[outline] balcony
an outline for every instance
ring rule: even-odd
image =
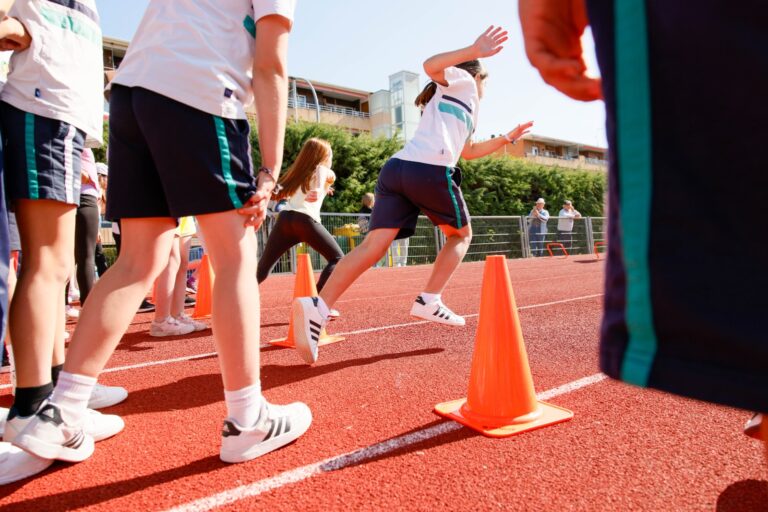
[[[552,154],[545,155],[526,152],[525,157],[527,160],[544,165],[552,166],[556,166],[574,169],[578,169],[600,171],[605,171],[608,165],[606,160],[594,158],[573,157],[568,157]]]
[[[352,108],[333,105],[320,105],[319,107],[321,114],[324,112],[345,116],[361,118],[370,118],[370,113],[358,111]],[[298,102],[298,109],[313,111],[313,112],[317,110],[315,103]],[[295,108],[296,104],[292,98],[289,98],[288,103],[288,108]]]

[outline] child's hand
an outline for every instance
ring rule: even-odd
[[[507,41],[508,32],[499,27],[490,26],[484,33],[479,36],[472,46],[473,49],[478,58],[490,57],[500,52],[503,48],[502,44]]]
[[[15,18],[5,16],[0,23],[0,51],[21,51],[26,50],[30,46],[32,39],[23,24]]]
[[[523,124],[518,125],[515,129],[511,131],[507,134],[508,138],[515,140],[519,139],[519,138],[528,133],[529,133],[530,129],[533,125],[533,121],[530,121]]]
[[[585,4],[585,0],[519,0],[519,12],[523,33],[526,53],[530,62],[539,72],[545,82],[572,98],[584,101],[591,101],[602,98],[600,80],[586,76],[587,68],[582,55],[581,37],[588,23]]]

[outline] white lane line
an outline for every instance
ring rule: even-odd
[[[175,363],[217,356],[216,352],[198,354],[170,359],[141,363],[130,365],[104,369],[102,373],[109,373],[127,370],[144,368],[148,367]],[[389,325],[346,332],[334,333],[336,335],[343,336],[347,336],[407,327],[433,323],[429,321],[416,321],[407,323]],[[518,310],[523,310],[555,305],[565,303],[600,297],[604,294],[595,294],[550,302],[519,307]],[[480,315],[476,313],[472,314],[464,315],[465,318],[473,318]],[[11,384],[0,385],[0,390],[11,388]],[[264,348],[272,346],[268,344],[264,344],[260,347]]]
[[[446,422],[398,437],[360,449],[281,473],[275,476],[228,490],[169,509],[167,512],[202,512],[210,510],[263,494],[263,493],[327,473],[353,466],[408,446],[463,428],[460,424],[453,422]],[[598,373],[537,394],[539,400],[551,399],[598,383],[608,378],[604,374]]]

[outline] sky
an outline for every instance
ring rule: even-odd
[[[422,0],[351,1],[347,0],[298,0],[295,21],[290,38],[288,71],[290,75],[372,92],[388,88],[388,75],[404,70],[420,73],[422,84],[427,81],[421,65],[431,55],[470,45],[490,25],[500,25],[510,31],[510,38],[501,53],[483,61],[490,74],[480,109],[476,138],[480,139],[509,131],[522,122],[533,120],[535,134],[598,146],[606,146],[604,106],[602,102],[584,103],[569,99],[544,83],[525,56],[517,10],[517,2],[506,0],[444,0],[429,2]],[[128,40],[133,37],[149,0],[96,0],[105,36]],[[593,74],[597,74],[591,37],[585,37],[586,57]]]

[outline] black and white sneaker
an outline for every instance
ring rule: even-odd
[[[327,322],[320,312],[318,306],[318,297],[303,297],[294,300],[292,306],[292,318],[294,329],[294,339],[296,348],[302,358],[306,363],[311,364],[315,363],[318,357],[318,345],[321,334]]]
[[[83,425],[72,426],[65,423],[62,418],[60,409],[56,405],[49,403],[44,405],[12,441],[17,446],[32,454],[45,459],[56,459],[71,462],[79,462],[85,460],[91,456],[94,450],[94,438],[86,433]],[[8,424],[6,428],[6,437],[8,433]],[[8,423],[12,422],[10,417]]]
[[[763,440],[761,433],[762,422],[764,421],[763,414],[759,413],[755,413],[751,419],[745,424],[744,431],[745,434],[751,437],[759,440]]]
[[[155,305],[154,305],[148,301],[149,300],[144,299],[139,307],[137,311],[137,313],[144,313],[151,312],[155,310]]]
[[[236,463],[251,460],[291,443],[305,433],[311,424],[312,416],[310,409],[305,403],[297,402],[283,406],[269,404],[265,401],[261,409],[259,420],[251,427],[247,428],[240,425],[232,418],[227,418],[224,422],[222,433],[222,443],[220,453],[221,460],[230,463]]]
[[[466,322],[464,318],[456,314],[444,305],[441,300],[429,303],[425,302],[420,294],[413,304],[410,314],[414,317],[438,323],[455,326],[464,326]]]

